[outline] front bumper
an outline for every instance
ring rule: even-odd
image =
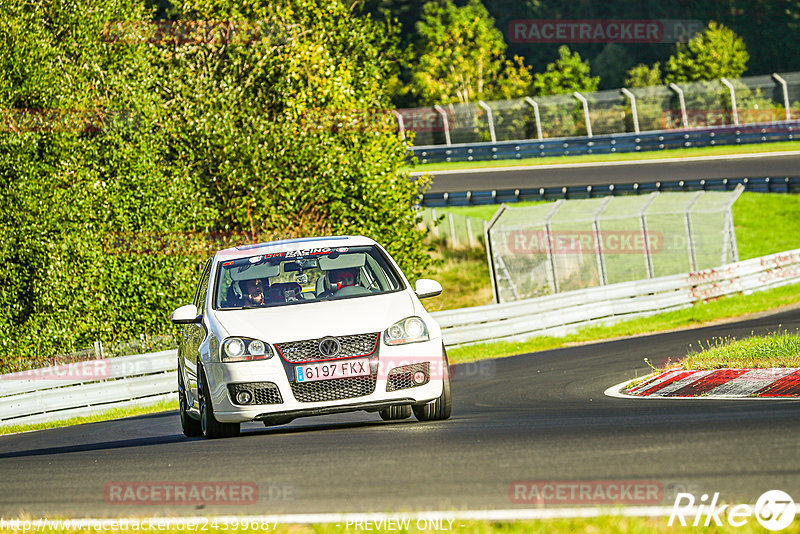
[[[289,420],[293,418],[361,410],[376,411],[392,405],[423,404],[437,398],[442,394],[445,359],[441,337],[426,342],[395,346],[380,345],[379,350],[370,359],[374,388],[368,387],[355,391],[356,396],[326,400],[326,391],[337,389],[331,380],[304,383],[300,389],[294,381],[294,364],[288,364],[277,355],[266,361],[226,363],[215,362],[204,364],[216,420],[221,422],[234,423],[253,421]],[[228,385],[233,384],[260,383],[274,383],[279,391],[282,402],[269,404],[238,405],[231,397]],[[391,390],[397,387],[396,376],[390,370],[400,367],[412,366],[416,369],[427,362],[427,383]],[[308,395],[309,388],[318,390]],[[356,380],[350,378],[336,380]]]

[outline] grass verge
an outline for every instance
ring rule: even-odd
[[[101,412],[92,416],[78,417],[63,420],[24,425],[20,425],[0,426],[0,435],[10,434],[35,430],[41,430],[101,421],[120,419],[126,417],[176,410],[178,409],[178,400],[173,401],[164,401],[148,406],[125,408],[116,408]]]
[[[681,361],[682,368],[688,370],[711,370],[725,368],[767,368],[800,367],[800,334],[777,331],[766,336],[754,336],[739,340],[730,337],[713,339],[699,342],[699,350],[692,349]]]
[[[648,534],[672,533],[676,531],[692,533],[715,534],[719,532],[731,532],[731,527],[724,522],[728,516],[721,514],[722,526],[699,527],[685,526],[668,526],[668,517],[650,518],[630,518],[610,515],[591,518],[535,520],[521,521],[454,521],[451,527],[445,519],[442,528],[426,527],[420,522],[421,529],[417,527],[415,519],[410,521],[410,528],[383,529],[372,521],[366,524],[362,522],[360,528],[354,524],[338,524],[283,525],[271,523],[263,528],[234,529],[226,524],[220,523],[219,531],[230,530],[243,534],[254,534],[269,531],[278,533],[307,534],[335,534],[354,531],[423,533],[447,530],[460,533],[481,534],[497,533],[514,534],[521,533],[544,534],[598,533],[615,534],[629,533]],[[735,529],[736,533],[747,534],[765,531],[753,517],[748,517],[744,525]],[[45,532],[60,533],[87,532],[128,532],[132,530],[114,529],[45,529]],[[198,530],[173,528],[161,529],[157,528],[137,528],[136,532],[147,533],[151,532],[196,533]],[[800,532],[800,524],[796,521],[780,532],[791,534]],[[4,529],[0,529],[0,532],[17,532],[26,534],[31,531]],[[688,516],[685,521],[690,525],[694,518]],[[213,519],[209,519],[207,527],[213,526]],[[235,521],[231,521],[228,525],[236,525]]]
[[[785,151],[800,150],[800,142],[796,141],[770,143],[706,147],[688,148],[658,151],[615,153],[571,156],[537,157],[521,159],[490,160],[486,161],[431,163],[403,167],[402,171],[410,171],[414,172],[444,170],[481,168],[513,167],[537,165],[624,161],[639,160],[650,160],[668,158],[680,158],[706,156],[777,152]]]
[[[430,312],[483,305],[493,301],[488,264],[485,251],[481,248],[465,249],[450,249],[441,245],[433,256],[441,261],[440,265],[425,275],[440,282],[445,289],[441,295],[424,300],[425,308]]]
[[[690,327],[698,327],[708,325],[721,320],[735,318],[755,313],[779,309],[800,302],[800,284],[794,284],[755,293],[751,295],[735,295],[683,309],[643,318],[626,321],[609,326],[592,326],[581,328],[576,332],[563,337],[542,336],[519,342],[495,342],[448,349],[448,357],[452,363],[460,363],[495,357],[503,357],[569,346],[581,343],[601,341]]]

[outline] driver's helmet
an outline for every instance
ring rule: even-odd
[[[330,276],[331,288],[334,291],[338,291],[344,287],[356,285],[355,284],[356,273],[350,269],[341,269],[332,271]]]

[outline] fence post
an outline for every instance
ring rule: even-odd
[[[587,137],[592,137],[592,131],[587,98],[586,99],[583,95],[576,91],[577,92],[573,92],[573,96],[580,101],[583,107],[584,116],[587,129]]]
[[[451,145],[451,141],[449,129],[449,123],[446,112],[441,106],[437,104],[438,105],[434,105],[434,109],[439,113],[442,119],[443,123],[444,131],[445,135],[446,145]]]
[[[607,196],[601,203],[600,205],[593,215],[593,219],[592,223],[596,244],[596,254],[601,285],[607,285],[607,275],[605,263],[605,259],[602,244],[602,237],[599,226],[599,219],[601,215],[605,210],[612,198],[612,196]]]
[[[468,246],[471,248],[475,248],[474,238],[471,226],[471,220],[469,216],[467,216],[466,219],[466,223],[468,242]]]
[[[727,228],[725,244],[730,246],[731,252],[731,262],[739,262],[737,241],[736,241],[734,221],[732,215],[732,206],[746,188],[741,184],[737,184],[734,190],[730,200],[727,206],[726,223]],[[724,265],[727,254],[727,250],[723,250],[723,256],[722,260]]]
[[[688,119],[684,94],[683,90],[679,86],[674,83],[670,83],[669,88],[678,95],[681,109],[682,120],[683,128],[689,128]]]
[[[555,215],[565,200],[561,199],[556,201],[553,207],[543,221],[545,227],[547,243],[546,249],[547,251],[547,258],[550,269],[549,273],[551,277],[550,283],[554,294],[559,292],[559,288],[554,257],[552,247],[553,243],[551,227],[550,221]]]
[[[640,210],[639,214],[640,220],[640,226],[643,236],[645,251],[645,261],[648,274],[648,278],[654,278],[654,268],[650,248],[650,244],[647,227],[646,216],[646,212],[657,196],[660,193],[656,191],[650,194],[650,198],[648,199]]]
[[[785,116],[787,121],[792,119],[791,118],[790,103],[788,93],[788,86],[786,80],[777,73],[773,73],[772,77],[776,82],[782,86],[782,91],[784,103],[785,111]]]
[[[687,246],[689,258],[690,272],[696,272],[698,269],[696,258],[696,251],[692,225],[691,220],[691,210],[705,191],[698,191],[693,197],[687,205],[684,212],[685,226],[687,241]]]
[[[727,78],[723,77],[720,80],[729,90],[734,125],[739,125],[738,113],[735,92],[735,90],[733,85]]]
[[[485,244],[489,266],[492,284],[493,298],[496,303],[500,303],[499,287],[498,286],[497,275],[494,260],[492,246],[490,238],[490,232],[492,227],[507,208],[506,204],[501,204],[497,211],[488,223],[483,220],[483,225]]]
[[[634,132],[638,134],[640,131],[638,117],[636,98],[634,94],[628,89],[623,87],[621,91],[630,101],[634,128]]]
[[[496,143],[497,142],[495,133],[495,129],[493,120],[493,116],[491,108],[484,101],[480,100],[478,102],[479,106],[483,108],[487,113],[487,117],[489,126],[490,136],[492,143]]]
[[[431,207],[432,227],[433,233],[436,239],[437,237],[437,240],[440,236],[437,222],[437,218],[436,209]]]
[[[458,247],[458,244],[455,229],[454,217],[452,212],[448,213],[449,222],[451,237],[451,245],[454,249]]]
[[[535,118],[537,130],[538,140],[543,140],[542,128],[538,103],[530,97],[525,96],[525,100],[529,105],[533,107]]]
[[[404,120],[401,114],[396,110],[392,110],[393,113],[397,120],[399,128],[399,132],[402,139],[406,139],[405,132],[404,124]]]

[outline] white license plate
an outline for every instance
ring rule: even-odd
[[[367,376],[371,374],[369,362],[368,358],[357,359],[319,363],[315,364],[299,365],[295,367],[295,376],[297,382],[306,382],[360,376]]]

